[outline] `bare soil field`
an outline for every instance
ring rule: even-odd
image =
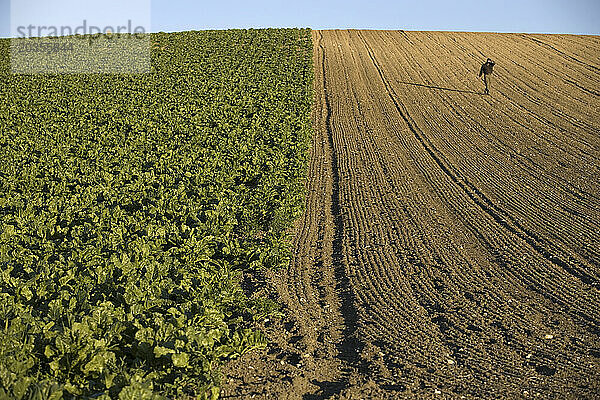
[[[418,32],[352,31],[314,31],[315,89],[314,132],[305,215],[297,222],[294,258],[289,269],[247,278],[246,286],[257,295],[271,296],[284,304],[285,319],[259,323],[273,344],[263,353],[252,353],[230,363],[224,373],[223,398],[299,399],[366,398],[599,398],[600,390],[600,36]],[[490,95],[483,95],[483,84],[476,76],[487,56],[496,61]]]

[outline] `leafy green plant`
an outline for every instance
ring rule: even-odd
[[[225,360],[266,345],[264,335],[251,329],[252,319],[275,311],[272,303],[248,300],[239,286],[239,273],[245,269],[283,267],[289,260],[288,228],[301,211],[311,126],[312,82],[312,44],[309,30],[267,29],[153,34],[153,73],[140,75],[12,75],[8,73],[8,40],[0,41],[0,125],[0,349],[0,399],[102,398],[107,399],[218,398],[219,365]]]

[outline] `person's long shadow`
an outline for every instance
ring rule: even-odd
[[[483,95],[483,93],[481,92],[470,91],[457,89],[447,88],[422,84],[406,82],[401,82],[401,81],[397,83],[403,84],[416,86],[428,88],[433,89],[449,91],[472,94]]]

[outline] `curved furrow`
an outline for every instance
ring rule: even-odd
[[[561,201],[564,202],[566,196],[573,194],[569,189],[563,189],[555,184],[561,180],[552,179],[552,174],[544,174],[532,175],[531,177],[535,179],[545,179],[548,183],[547,187],[555,186],[557,190],[562,190],[562,193],[555,193],[551,191],[544,190],[540,190],[540,197],[546,197],[548,201],[553,202],[551,212],[557,209],[553,207],[558,207],[558,213],[563,215],[563,217],[574,218],[575,220],[580,219],[585,222],[582,216],[577,215],[576,209],[571,206],[568,210],[564,210]],[[477,123],[474,116],[469,113],[459,113],[453,104],[449,102],[448,106],[451,112],[450,115],[455,114],[459,117],[474,121],[476,125],[474,130],[478,132],[486,132],[486,128]],[[581,226],[569,226],[568,228],[575,230],[581,235],[589,234],[590,235],[597,231],[597,227],[589,227],[585,225]],[[447,123],[448,127],[445,133],[457,131],[461,131],[456,126],[461,124],[459,120],[449,121],[445,114],[442,114]],[[579,212],[582,213],[586,211],[590,212],[590,207],[598,209],[598,203],[589,201],[584,204],[579,204],[580,208]],[[494,163],[491,170],[502,170],[502,166],[503,160],[496,158],[490,158],[490,162]],[[576,197],[570,202],[574,205],[578,205],[580,198]],[[504,182],[500,187],[506,187],[511,182]],[[479,149],[480,155],[484,156],[488,153],[483,153],[483,149]],[[524,173],[530,174],[530,171],[524,170]],[[569,236],[571,239],[577,235]],[[480,161],[480,157],[474,158]],[[546,196],[550,193],[550,197]],[[531,205],[523,207],[531,207]],[[535,167],[537,164],[533,164]]]
[[[554,257],[553,252],[551,252],[543,246],[540,239],[534,234],[526,229],[518,222],[512,219],[486,197],[473,185],[455,171],[451,165],[441,158],[442,156],[422,133],[415,128],[414,121],[410,121],[406,115],[406,111],[401,109],[401,105],[396,102],[393,90],[386,81],[381,70],[373,57],[372,51],[368,50],[376,67],[390,92],[390,96],[397,106],[399,112],[408,124],[415,135],[442,170],[448,174],[454,182],[463,188],[468,195],[498,223],[524,240],[537,251],[547,260],[559,266],[569,273],[573,274],[586,283],[592,285],[597,285],[597,279],[581,268],[574,269],[568,262]]]
[[[549,204],[552,203],[559,204],[565,201],[564,195],[568,196],[571,193],[563,191],[563,195],[558,195],[553,192],[547,188],[539,187],[540,193],[544,193],[542,196],[545,196],[545,193],[548,193],[552,196],[548,198],[546,202],[538,202],[537,206],[538,205],[542,205],[547,206],[543,203],[548,203],[547,207],[549,207],[549,209],[539,216],[547,214],[548,212],[555,213],[557,208],[559,217],[562,209],[562,208]],[[580,235],[584,235],[587,228],[591,234],[596,231],[598,227],[592,227],[584,224],[584,225],[577,227]],[[448,128],[445,132],[446,134],[454,131],[457,125],[459,125],[463,122],[459,119],[455,119],[452,124],[448,124]],[[590,206],[597,208],[597,202],[595,203],[590,203],[583,205],[581,209],[580,208],[581,213],[589,212]],[[488,156],[487,153],[489,151],[489,147],[484,154],[483,152],[480,157],[471,158],[478,161],[489,159],[495,160],[493,158]],[[494,187],[504,187],[510,186],[511,182],[506,180],[505,182],[493,182]],[[469,135],[456,135],[452,140],[456,143],[460,143],[466,137]],[[463,170],[464,165],[468,167],[470,160],[469,158],[459,159],[461,163],[460,169]],[[507,174],[488,174],[482,177],[486,179],[490,177],[493,178],[497,176],[504,176]],[[505,157],[501,157],[496,163],[491,170],[495,170],[499,168],[497,164]],[[521,207],[526,210],[531,208],[531,206],[535,206],[535,204],[531,204],[525,205],[525,204]],[[448,104],[451,110],[455,110],[454,106],[449,101]],[[476,173],[478,170],[477,165],[471,167]],[[441,136],[439,140],[443,140],[445,145],[447,145],[448,140],[444,140]],[[518,193],[518,190],[511,190],[507,193]],[[475,127],[475,132],[482,132],[482,130]],[[444,113],[443,115],[446,119],[446,115],[450,115],[453,113]],[[506,172],[509,172],[509,176],[513,175],[511,169]],[[461,119],[469,119],[468,114]],[[463,145],[462,148],[469,149],[469,147]],[[539,177],[545,177],[545,174],[540,174]],[[570,217],[563,213],[563,217]],[[439,97],[443,98],[448,97],[443,95]],[[577,204],[577,198],[575,198],[575,204]],[[577,220],[578,216],[575,216],[575,220]],[[582,218],[581,218],[582,222],[586,221]],[[506,160],[510,163],[512,160]],[[509,199],[508,198],[509,202],[514,199]],[[500,166],[499,170],[503,169]],[[464,164],[465,161],[468,164]],[[535,213],[533,217],[536,217]],[[429,121],[425,121],[426,123]]]
[[[572,55],[570,55],[550,44],[549,44],[542,40],[537,38],[532,35],[526,36],[528,39],[533,41],[541,46],[546,47],[554,51],[567,59],[571,60],[581,65],[590,71],[596,73],[600,72],[600,66],[587,63]]]
[[[430,291],[431,288],[425,288],[425,290],[423,291],[427,292],[431,292],[431,289]]]
[[[489,110],[479,110],[479,107],[471,107],[468,114],[465,116],[473,116],[473,119],[477,118],[481,121],[486,119],[480,118],[482,113]],[[562,146],[558,143],[550,142],[553,146],[560,150],[565,145],[563,144]],[[466,102],[455,102],[456,106],[460,105],[464,106],[465,105],[469,105],[472,103]],[[536,131],[530,127],[522,126],[530,131],[532,134],[536,135]],[[541,135],[538,137],[542,140],[547,140],[546,137],[548,135]],[[576,158],[581,158],[581,153],[577,153],[572,156]],[[448,71],[459,69],[455,66],[452,68],[447,68]],[[452,101],[449,95],[445,96]],[[469,70],[468,66],[467,68],[460,68],[463,69]],[[457,57],[451,57],[455,59],[460,59]],[[475,69],[472,65],[470,69]],[[450,56],[445,58],[451,58]],[[442,95],[444,93],[439,93]],[[503,139],[506,140],[506,138]]]
[[[564,77],[564,71],[561,69],[561,75],[552,74],[552,71],[557,71],[555,66],[546,68],[541,60],[537,59],[535,64],[529,64],[529,68],[522,67],[522,72],[513,78],[519,80],[519,84],[525,85],[529,85],[531,81],[538,82],[537,88],[540,84],[548,86],[551,81],[555,86],[550,87],[555,88],[557,82],[553,77]],[[528,54],[532,54],[532,52],[522,52],[517,59],[514,54],[519,52],[519,43],[509,42],[509,46],[494,46],[489,48],[489,54],[505,62],[509,61],[517,65],[521,62],[526,61]],[[583,102],[577,97],[572,97],[569,90],[565,90],[561,87],[561,97],[557,100],[551,101],[547,104],[555,104],[560,106],[564,104],[565,100],[572,98],[578,102],[579,107],[566,104],[570,112],[578,112],[581,118],[586,121],[591,121],[588,114],[581,114],[580,109],[594,110]],[[578,79],[589,79],[589,74],[584,74],[579,71]],[[500,66],[498,79],[502,78],[502,72],[507,71],[506,67]],[[540,94],[542,95],[557,93],[556,90],[549,90]],[[480,43],[474,44],[470,44],[471,48],[482,44],[480,39]],[[500,38],[506,37],[503,35],[496,35]],[[546,70],[546,75],[539,73]],[[589,86],[595,87],[591,82]],[[568,142],[564,145],[570,145]],[[489,42],[495,43],[494,40]],[[515,60],[519,61],[518,64]],[[568,89],[568,87],[563,88]]]
[[[478,118],[478,114],[481,114],[481,111],[475,108],[464,114],[463,117],[467,118],[471,118],[473,119]],[[511,154],[506,154],[510,157],[517,162],[523,157],[515,151],[509,148]],[[487,130],[486,128],[482,130],[477,130],[480,134],[482,133],[487,135],[491,134],[492,129]],[[495,135],[493,140],[498,141],[495,143],[503,143],[502,138],[506,143],[506,137],[503,138],[501,137],[496,138]],[[589,203],[583,206],[588,208]],[[468,104],[470,103],[464,102],[461,104]],[[446,97],[450,97],[449,93]],[[484,119],[479,119],[484,121],[485,121],[485,117]],[[456,121],[456,122],[460,123],[460,120]],[[458,137],[460,138],[464,136],[464,135]],[[441,93],[440,96],[444,96]],[[452,98],[449,104],[451,104]],[[459,104],[456,101],[455,104]]]

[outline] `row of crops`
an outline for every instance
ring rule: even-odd
[[[273,311],[274,306],[265,300],[252,300],[240,289],[239,271],[284,266],[289,258],[289,227],[301,211],[311,126],[312,82],[312,43],[308,29],[152,33],[152,73],[137,75],[13,75],[8,72],[8,39],[0,44],[0,399],[38,399],[83,398],[106,399],[211,398],[218,397],[218,367],[225,360],[266,344],[263,335],[251,328],[251,321]]]

